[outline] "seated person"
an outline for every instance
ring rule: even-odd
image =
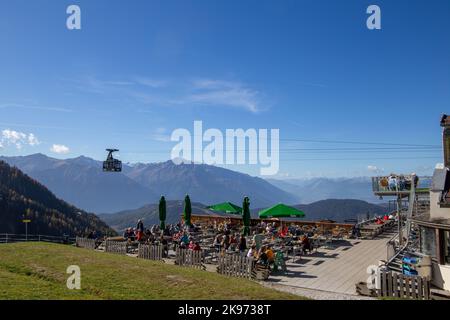
[[[135,234],[132,228],[128,228],[125,233],[124,236],[125,239],[127,240],[134,241],[135,239]]]
[[[163,232],[163,235],[166,236],[170,236],[171,234],[170,229],[167,227],[166,227]]]
[[[273,251],[270,246],[268,246],[265,252],[265,253],[267,257],[267,261],[269,265],[274,263],[274,260],[275,256]]]
[[[243,253],[247,250],[247,244],[245,236],[241,236],[239,240],[239,250],[242,254]]]
[[[201,247],[199,243],[200,242],[195,242],[192,248],[193,251],[201,251]]]
[[[186,245],[190,244],[189,243],[189,237],[186,232],[184,232],[181,237],[180,240],[180,244],[183,243]]]
[[[226,249],[227,251],[230,245],[230,236],[226,233],[224,237],[223,236],[221,245],[222,249],[226,251]]]
[[[181,249],[187,249],[187,246],[185,242],[180,242],[179,247]]]
[[[155,242],[156,239],[154,234],[153,233],[149,233],[147,237],[147,241],[148,243],[152,243]]]
[[[214,242],[213,244],[216,249],[216,251],[220,251],[221,246],[222,242],[222,236],[223,235],[219,234],[215,236]]]
[[[355,238],[359,238],[361,237],[361,233],[359,227],[358,228],[355,224],[355,226],[353,226],[352,231],[352,237]]]
[[[247,258],[256,258],[257,256],[257,251],[256,246],[254,243],[250,248],[247,253]]]
[[[233,235],[231,235],[229,239],[229,247],[231,251],[235,251],[236,249],[237,244],[237,240],[235,236]]]
[[[312,248],[311,244],[307,235],[303,235],[301,239],[302,251],[305,256],[307,249],[311,254]]]
[[[286,226],[282,228],[281,227],[280,236],[280,237],[284,237],[283,238],[287,236],[289,232],[288,227]]]
[[[264,246],[258,251],[257,262],[257,263],[265,265],[268,265],[268,258],[266,252],[266,247]]]

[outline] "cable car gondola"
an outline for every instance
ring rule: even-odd
[[[103,171],[106,172],[121,172],[122,170],[122,163],[120,160],[116,159],[113,158],[113,153],[120,151],[117,149],[107,149],[105,150],[109,153],[108,154],[106,161],[103,162]]]

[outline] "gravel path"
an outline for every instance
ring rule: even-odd
[[[374,298],[362,296],[346,294],[342,293],[338,293],[326,291],[310,289],[292,286],[276,284],[277,283],[263,282],[259,282],[264,286],[277,290],[290,293],[297,295],[303,296],[311,299],[318,300],[377,300]]]

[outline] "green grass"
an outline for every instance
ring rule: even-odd
[[[261,299],[299,299],[300,297],[266,288],[257,283],[248,280],[226,277],[215,273],[169,265],[164,263],[99,252],[68,246],[45,243],[17,243],[0,245],[0,299],[233,299],[238,300]],[[69,290],[66,286],[68,275],[65,271],[69,265],[78,265],[81,270],[81,290]]]

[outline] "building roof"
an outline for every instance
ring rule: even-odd
[[[421,215],[417,216],[416,216],[411,219],[414,222],[422,226],[430,227],[439,229],[443,229],[450,230],[450,217],[448,218],[431,218],[429,213]]]

